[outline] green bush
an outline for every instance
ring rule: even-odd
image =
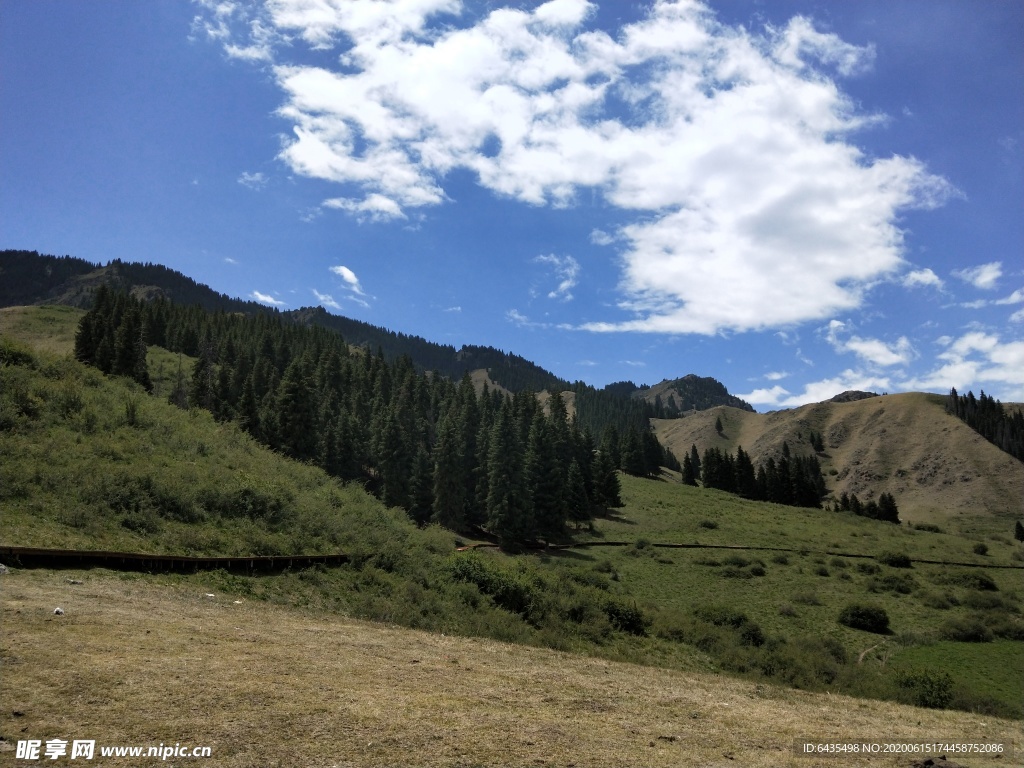
[[[937,579],[940,583],[958,586],[979,591],[998,591],[998,587],[994,580],[987,573],[977,570],[958,570],[944,573]]]
[[[897,686],[908,694],[905,698],[912,704],[921,707],[940,709],[948,707],[953,697],[953,680],[949,674],[928,669],[898,671],[895,678]]]
[[[897,594],[911,594],[917,586],[916,579],[910,574],[886,574],[871,579],[868,583],[867,587],[868,591],[876,593],[887,592],[891,592]]]
[[[986,556],[988,553],[988,546],[983,543],[978,543],[974,545],[973,550],[974,553],[981,556]]]
[[[885,552],[878,555],[876,558],[880,563],[896,568],[912,568],[912,563],[910,557],[906,553]]]
[[[940,627],[940,634],[944,639],[961,642],[991,642],[994,638],[994,634],[978,617],[968,618],[951,618]]]
[[[604,605],[604,611],[610,622],[616,629],[637,636],[646,636],[652,621],[634,604],[630,605],[618,600],[609,600]]]
[[[866,604],[849,604],[841,611],[838,618],[839,623],[851,628],[881,634],[890,634],[889,618],[885,610],[878,606]]]

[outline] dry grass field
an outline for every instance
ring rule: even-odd
[[[30,765],[14,759],[17,739],[95,739],[98,745],[183,744],[212,747],[212,757],[169,760],[163,765],[211,765],[233,768],[276,766],[797,766],[834,765],[909,766],[909,758],[823,760],[795,757],[791,750],[795,738],[902,740],[1019,740],[1021,724],[962,712],[932,710],[782,689],[721,677],[642,667],[482,640],[436,635],[212,594],[202,575],[186,578],[129,576],[100,571],[14,571],[0,577],[2,620],[0,627],[0,765]],[[971,768],[1019,764],[1010,759],[958,759]],[[161,761],[107,758],[106,765],[156,765]]]

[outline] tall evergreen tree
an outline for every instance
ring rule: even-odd
[[[472,477],[467,471],[467,464],[463,455],[464,443],[459,432],[459,420],[454,407],[449,407],[442,419],[437,442],[434,448],[434,460],[432,517],[433,521],[447,528],[458,530],[465,527],[468,497],[473,486]]]
[[[534,528],[530,505],[530,495],[526,485],[521,444],[516,425],[511,401],[505,401],[495,421],[491,434],[488,453],[488,484],[487,507],[489,528],[498,538],[501,545],[506,548],[515,549],[529,538]]]

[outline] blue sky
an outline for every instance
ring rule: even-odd
[[[115,258],[162,263],[226,293],[290,309],[312,305],[443,343],[491,345],[527,357],[565,378],[599,385],[626,379],[649,384],[690,373],[714,377],[762,411],[820,400],[850,388],[884,392],[982,389],[1005,401],[1024,401],[1024,5],[1016,0],[781,1],[472,3],[455,0],[326,0],[83,2],[75,0],[6,0],[0,7],[0,245],[104,261]]]

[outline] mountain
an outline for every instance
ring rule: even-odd
[[[521,356],[483,345],[466,345],[456,348],[328,312],[320,306],[281,312],[258,303],[230,297],[162,265],[111,261],[105,266],[68,256],[58,257],[25,250],[0,250],[0,307],[51,304],[88,308],[97,287],[103,284],[147,300],[162,297],[181,305],[196,305],[213,312],[279,315],[302,325],[319,326],[339,333],[350,346],[381,350],[389,362],[407,354],[421,371],[436,371],[456,382],[469,372],[479,382],[486,380],[510,392],[554,390],[568,394],[584,385],[570,383]],[[619,399],[633,397],[652,406],[648,415],[671,415],[694,407],[700,410],[722,404],[753,411],[750,405],[729,394],[720,381],[691,375],[651,387],[625,382],[600,389],[589,388],[589,396],[581,398],[582,416],[597,434],[608,420],[600,413],[623,409]],[[616,422],[617,429],[638,420],[629,416]]]
[[[818,454],[829,490],[836,498],[843,493],[856,493],[863,502],[887,492],[895,496],[903,521],[934,524],[965,534],[996,529],[1009,532],[1021,514],[1024,491],[1024,465],[989,442],[956,417],[946,412],[944,396],[919,393],[906,393],[839,402],[829,401],[762,415],[724,406],[679,419],[653,421],[658,440],[680,457],[695,444],[701,454],[709,446],[732,452],[741,445],[755,463],[780,457],[783,441],[794,454],[812,454],[811,432],[822,436],[825,450]],[[716,418],[724,425],[720,435],[715,428]]]
[[[728,406],[754,413],[754,408],[748,403],[730,393],[722,383],[711,377],[701,377],[690,374],[678,379],[663,381],[656,385],[638,391],[637,396],[656,406],[660,405],[670,414],[705,410],[718,406]]]
[[[40,254],[36,251],[0,250],[0,307],[51,304],[88,308],[97,287],[103,284],[145,299],[163,297],[178,304],[199,306],[208,311],[234,313],[280,315],[302,325],[316,325],[337,332],[352,346],[381,350],[389,362],[407,354],[421,370],[437,371],[457,382],[465,373],[484,370],[492,381],[513,392],[528,390],[569,389],[569,383],[522,357],[487,346],[467,345],[460,349],[428,341],[418,336],[400,333],[349,318],[328,313],[320,306],[282,312],[255,302],[232,298],[162,265],[112,261],[104,266],[68,256],[60,257]]]

